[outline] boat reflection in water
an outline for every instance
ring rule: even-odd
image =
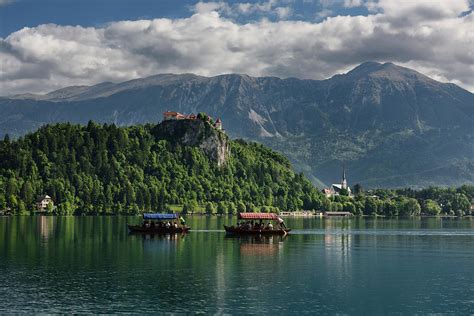
[[[134,232],[132,231],[127,234],[130,236],[135,236],[144,240],[157,241],[175,241],[181,239],[181,240],[185,238],[186,234],[184,233],[167,234],[157,233],[152,233]]]
[[[165,234],[135,233],[131,232],[133,233],[129,233],[130,238],[134,239],[138,242],[142,243],[144,253],[161,255],[166,254],[170,255],[172,254],[176,254],[182,247],[185,244],[186,234]]]
[[[286,240],[287,236],[275,235],[248,235],[244,236],[232,235],[226,235],[225,239],[226,238],[232,239],[236,240],[239,244],[239,251],[241,255],[248,256],[273,256],[279,253],[284,241]]]

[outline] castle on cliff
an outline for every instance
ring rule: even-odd
[[[222,122],[220,118],[218,118],[214,121],[212,117],[209,116],[204,114],[200,114],[196,115],[192,113],[188,115],[182,114],[178,112],[172,111],[167,111],[163,113],[163,121],[172,120],[201,120],[206,121],[218,130],[223,130],[222,126]]]

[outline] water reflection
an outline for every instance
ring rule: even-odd
[[[105,314],[122,313],[150,314],[156,313],[251,314],[386,314],[443,313],[468,314],[474,310],[474,302],[465,297],[474,283],[474,274],[471,268],[474,261],[474,233],[472,219],[325,219],[287,218],[287,224],[296,230],[287,236],[254,236],[226,237],[221,225],[233,222],[229,217],[197,217],[188,217],[187,221],[194,230],[185,235],[128,235],[126,222],[136,221],[138,217],[22,217],[0,218],[0,297],[9,297],[0,304],[0,314],[23,313],[101,313]]]
[[[287,236],[281,236],[278,235],[274,236],[240,236],[232,237],[226,236],[226,238],[232,238],[237,240],[239,244],[239,251],[241,255],[246,256],[272,256],[276,255],[281,250],[282,244],[287,238]]]
[[[38,216],[37,219],[37,225],[39,233],[42,239],[42,241],[46,242],[50,238],[53,233],[53,232],[55,225],[55,217],[49,216]]]
[[[333,275],[334,279],[341,279],[350,278],[352,273],[352,259],[351,261],[352,253],[352,241],[353,235],[349,234],[328,234],[324,235],[325,255],[326,261],[325,263],[329,270]]]

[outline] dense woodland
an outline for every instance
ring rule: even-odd
[[[225,166],[219,167],[197,147],[185,146],[171,142],[157,133],[156,125],[124,127],[90,122],[87,126],[67,124],[48,125],[13,142],[7,135],[0,143],[0,210],[7,210],[14,214],[28,214],[35,209],[35,199],[42,194],[49,194],[57,205],[49,211],[54,214],[137,214],[143,212],[165,212],[170,211],[218,213],[223,214],[250,211],[261,211],[265,212],[283,210],[348,211],[357,215],[409,216],[422,214],[433,215],[468,215],[474,195],[474,186],[463,186],[457,189],[439,188],[429,188],[418,191],[408,189],[364,191],[359,184],[354,187],[355,197],[350,197],[342,195],[330,198],[323,196],[303,175],[293,172],[289,161],[283,156],[259,144],[238,140],[230,142],[231,154]]]
[[[239,141],[230,141],[231,155],[225,166],[219,167],[198,148],[173,143],[157,134],[155,125],[138,126],[119,128],[114,125],[101,125],[91,122],[86,126],[63,124],[46,126],[13,142],[7,138],[0,143],[0,209],[10,209],[15,214],[25,213],[35,208],[34,201],[39,194],[49,194],[58,206],[53,212],[60,214],[134,214],[151,211],[168,211],[171,205],[181,205],[189,213],[203,208],[209,213],[234,213],[238,211],[251,211],[257,208],[267,211],[273,208],[295,210],[305,208],[314,208],[321,195],[302,174],[295,174],[286,158],[258,144]]]

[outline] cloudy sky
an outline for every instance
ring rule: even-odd
[[[89,85],[105,81],[120,81],[162,73],[194,73],[207,76],[229,73],[244,73],[255,76],[269,76],[323,79],[349,70],[362,62],[370,60],[384,62],[389,61],[415,69],[441,81],[455,83],[474,92],[474,0],[280,0],[207,2],[168,0],[0,0],[0,96],[28,92],[41,93],[72,85]]]

